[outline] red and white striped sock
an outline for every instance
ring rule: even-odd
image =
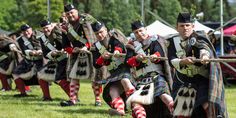
[[[98,84],[94,82],[93,81],[92,86],[95,98],[95,101],[101,102],[100,95],[102,92],[102,85],[100,84]]]
[[[125,107],[124,102],[121,97],[118,97],[114,99],[111,103],[113,108],[116,109],[119,113],[124,114],[125,114],[124,107]]]
[[[78,93],[80,86],[80,84],[78,82],[72,81],[71,80],[70,87],[70,100],[75,104],[77,101],[78,96],[77,98],[78,95]]]
[[[146,118],[146,114],[145,110],[142,105],[138,104],[132,104],[132,114],[133,118]]]

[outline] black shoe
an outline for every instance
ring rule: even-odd
[[[25,97],[29,96],[25,93],[23,94],[16,94],[12,96],[14,97]]]
[[[126,114],[124,113],[119,112],[115,109],[109,109],[108,112],[110,116],[124,116]]]
[[[52,98],[49,98],[45,97],[44,96],[43,101],[52,101]]]
[[[10,89],[3,89],[2,87],[1,91],[4,92],[12,90]]]
[[[77,100],[78,104],[80,101],[79,97]]]
[[[63,107],[66,106],[71,106],[75,105],[72,101],[68,100],[70,101],[63,101],[59,104]]]

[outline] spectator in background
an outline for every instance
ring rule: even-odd
[[[235,55],[236,53],[236,35],[235,37],[234,35],[230,37],[227,41],[226,48],[225,46],[226,52],[227,54],[231,55]]]
[[[206,34],[208,35],[210,40],[214,47],[216,51],[216,53],[218,56],[221,55],[221,51],[220,47],[221,49],[220,45],[220,41],[219,41],[214,33],[215,32],[211,30]]]

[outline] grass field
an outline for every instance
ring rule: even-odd
[[[32,90],[29,97],[21,98],[15,98],[14,99],[13,94],[19,93],[17,91],[1,92],[0,99],[0,118],[107,118],[111,117],[107,114],[107,110],[110,108],[103,102],[103,106],[99,107],[94,107],[94,96],[92,92],[91,85],[92,84],[88,81],[82,81],[81,83],[80,94],[79,96],[81,101],[79,105],[74,106],[70,107],[60,107],[59,105],[60,101],[65,100],[69,99],[68,98],[64,92],[62,91],[60,87],[54,84],[53,83],[50,87],[51,95],[53,97],[53,101],[51,102],[43,102],[41,98],[41,92],[39,88],[39,86],[34,86],[31,88]],[[226,89],[226,98],[228,110],[230,118],[236,118],[236,105],[234,99],[235,101],[236,95],[236,86],[232,86],[227,88]],[[130,117],[132,116],[128,115],[127,116],[123,118],[132,118]]]

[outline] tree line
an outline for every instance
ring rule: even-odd
[[[131,32],[130,27],[130,23],[134,20],[138,19],[142,19],[141,12],[141,0],[50,0],[50,8],[51,14],[50,20],[53,22],[59,22],[59,18],[62,14],[64,5],[70,3],[74,4],[79,10],[79,12],[84,13],[88,13],[92,15],[97,19],[104,22],[108,28],[117,28],[124,32],[125,34],[129,34]],[[202,22],[211,21],[215,22],[220,21],[220,0],[144,0],[144,18],[145,24],[149,24],[153,22],[157,19],[162,19],[171,25],[175,27],[176,18],[179,12],[184,11],[188,11],[194,16],[200,12],[204,12],[204,17],[198,20]],[[39,28],[39,22],[44,19],[48,19],[47,14],[47,0],[5,0],[1,2],[0,8],[2,12],[0,12],[0,28],[9,31],[13,32],[18,30],[20,25],[24,23],[28,23],[30,25],[34,28]],[[234,14],[236,14],[236,8],[232,7],[227,0],[223,0],[224,6],[224,19],[225,21],[229,20],[234,17]]]

